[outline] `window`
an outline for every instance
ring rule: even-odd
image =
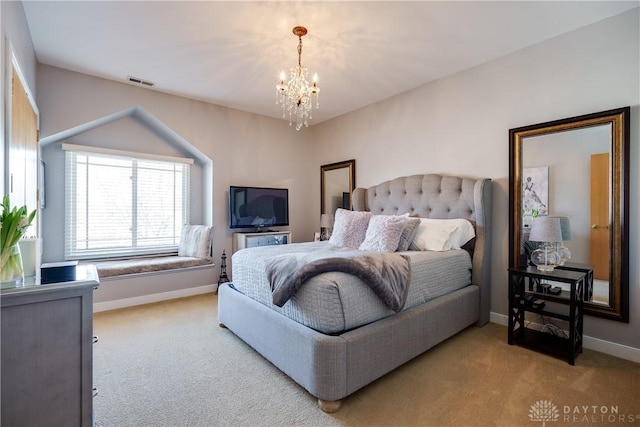
[[[72,259],[116,257],[177,252],[182,225],[189,222],[189,167],[194,161],[187,159],[149,155],[64,144],[65,156],[65,211],[65,259]]]

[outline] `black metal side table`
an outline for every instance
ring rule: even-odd
[[[582,271],[564,270],[557,269],[551,272],[543,272],[534,267],[508,268],[509,274],[509,303],[508,326],[508,341],[510,345],[516,344],[555,356],[566,358],[569,364],[574,365],[576,356],[582,352],[583,332],[583,294],[587,279],[587,273]],[[525,322],[525,315],[528,311],[540,315],[563,320],[569,322],[569,334],[568,338],[528,328]],[[538,292],[538,285],[541,280],[546,280],[565,283],[570,286],[570,291],[563,291],[557,295]],[[546,309],[546,302],[558,303],[562,305],[568,306],[568,313],[560,313]],[[539,305],[534,305],[531,300],[543,300],[545,304]]]

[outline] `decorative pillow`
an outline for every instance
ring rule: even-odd
[[[359,247],[360,250],[382,252],[394,252],[397,248],[406,223],[408,219],[405,217],[390,215],[373,215],[370,220],[366,233],[365,239]]]
[[[213,227],[204,225],[183,225],[181,232],[180,240],[178,250],[178,256],[188,257],[203,258],[211,259],[211,253],[213,238]]]
[[[432,222],[425,218],[421,218],[420,221],[417,232],[409,249],[416,250],[446,251],[452,249],[451,238],[453,234],[458,228],[455,224],[443,222]]]
[[[421,223],[413,243],[410,246],[411,249],[425,250],[420,248],[426,244],[438,249],[426,249],[429,250],[441,250],[460,249],[475,236],[475,231],[471,222],[464,219],[443,219],[421,218]],[[416,240],[420,234],[424,234],[418,242]]]
[[[398,245],[397,251],[405,251],[409,249],[410,245],[414,238],[418,230],[418,226],[420,225],[420,218],[406,218],[405,225],[400,238]]]
[[[333,231],[329,240],[330,243],[339,246],[348,247],[357,250],[365,239],[367,229],[372,213],[367,211],[352,211],[339,208],[336,211]]]

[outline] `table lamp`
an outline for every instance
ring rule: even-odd
[[[329,240],[331,234],[330,230],[332,229],[333,225],[333,215],[329,214],[321,214],[320,227],[321,225],[322,231],[321,236],[321,240]]]
[[[562,241],[562,234],[561,221],[559,217],[541,216],[537,216],[532,222],[529,240],[543,244],[531,254],[531,262],[536,265],[538,270],[546,272],[552,272],[554,268],[560,264],[561,258],[556,251],[556,244]]]

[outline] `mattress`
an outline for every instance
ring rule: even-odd
[[[394,311],[386,306],[363,281],[354,276],[339,272],[323,273],[307,281],[283,307],[278,307],[272,304],[272,297],[264,263],[267,258],[288,253],[303,253],[327,248],[330,242],[319,242],[299,243],[248,248],[236,252],[232,257],[232,283],[236,290],[299,323],[326,334],[337,334],[349,330],[394,314]],[[471,284],[471,257],[464,249],[443,252],[423,251],[410,251],[402,252],[411,258],[411,280],[407,298],[403,311],[467,286]]]

